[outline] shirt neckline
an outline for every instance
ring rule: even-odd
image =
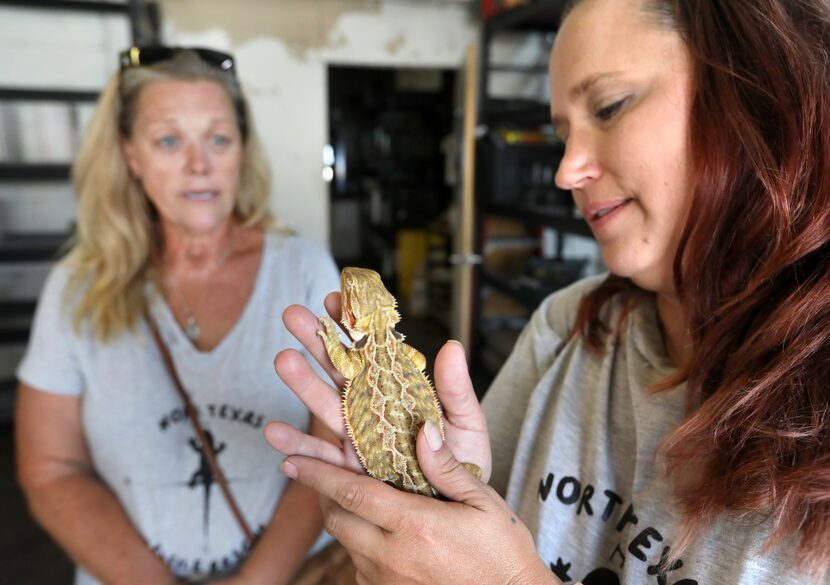
[[[274,234],[266,230],[263,236],[263,247],[259,265],[256,274],[253,288],[238,319],[215,347],[209,350],[200,350],[187,336],[173,315],[172,310],[162,294],[152,283],[148,283],[154,290],[156,301],[153,307],[153,313],[159,324],[160,333],[171,348],[186,352],[203,359],[210,359],[224,352],[224,348],[233,343],[235,338],[239,336],[254,309],[263,288],[266,277],[264,273],[269,263]]]
[[[627,320],[629,324],[627,328],[634,347],[653,368],[665,376],[677,369],[668,355],[665,345],[656,305],[656,301],[652,296],[649,300],[641,302],[631,311]]]

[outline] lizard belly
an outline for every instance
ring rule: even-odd
[[[412,364],[393,362],[390,367],[371,367],[365,369],[349,383],[344,395],[344,419],[355,448],[367,472],[374,477],[391,483],[400,489],[426,495],[433,495],[433,491],[417,463],[415,444],[418,431],[427,419],[432,420],[441,427],[441,412],[433,389],[425,375]]]

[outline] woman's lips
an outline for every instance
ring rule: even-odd
[[[582,209],[582,213],[592,228],[597,229],[609,223],[622,210],[634,199],[630,198],[619,198],[612,200],[607,200],[589,204]]]
[[[184,193],[184,197],[192,201],[208,201],[213,199],[218,196],[218,191],[212,190],[201,190],[197,191],[196,190],[192,191],[187,191]]]

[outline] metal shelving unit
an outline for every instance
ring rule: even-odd
[[[0,263],[29,262],[48,261],[56,259],[69,236],[68,234],[29,234],[9,236],[0,240]]]
[[[4,88],[0,87],[0,100],[19,101],[51,101],[74,102],[95,102],[100,94],[94,91],[87,91],[63,89],[19,88]]]
[[[506,33],[533,35],[553,35],[559,26],[566,0],[532,0],[525,4],[497,14],[482,23],[478,76],[477,107],[478,112],[477,127],[478,145],[483,149],[488,136],[495,137],[499,128],[536,131],[550,124],[549,104],[532,100],[495,98],[488,95],[492,74],[507,73],[547,75],[547,66],[542,64],[494,63],[492,57],[494,39]],[[522,271],[522,266],[511,266],[511,274],[500,274],[479,264],[474,271],[475,289],[473,327],[474,360],[489,370],[499,361],[493,355],[504,353],[515,333],[515,328],[524,321],[511,315],[493,317],[494,305],[485,307],[484,296],[494,291],[507,297],[530,312],[547,296],[568,281],[543,282]],[[475,255],[480,258],[485,257],[485,223],[495,218],[507,218],[518,221],[532,231],[541,227],[554,229],[560,236],[557,243],[560,259],[562,248],[562,234],[572,234],[592,238],[591,230],[584,221],[574,215],[572,206],[554,204],[551,197],[543,200],[545,206],[536,206],[527,195],[533,191],[522,191],[517,184],[515,198],[503,189],[497,203],[489,201],[488,192],[492,193],[497,175],[492,172],[476,179],[476,238]],[[495,168],[509,160],[519,170],[530,143],[524,143],[522,153],[502,141],[498,155],[475,156],[479,168]],[[535,152],[527,156],[560,155],[549,149]],[[504,334],[503,343],[488,343],[494,338]],[[501,322],[511,324],[504,330],[492,325]],[[509,177],[519,177],[523,174],[516,170]],[[498,185],[513,184],[501,178]],[[553,174],[549,172],[552,190]]]
[[[51,17],[58,11],[122,16],[128,20],[132,44],[153,44],[158,42],[159,12],[156,3],[143,0],[129,0],[117,2],[66,0],[0,0],[0,7],[39,11],[46,17]],[[12,270],[17,270],[17,266],[34,263],[52,262],[58,258],[69,235],[65,233],[24,234],[8,234],[0,240],[0,262]],[[0,298],[0,345],[19,346],[27,343],[31,321],[35,309],[35,299]],[[70,104],[93,103],[99,98],[99,91],[38,86],[16,87],[0,87],[0,102],[54,102]],[[65,182],[70,179],[71,165],[67,162],[51,163],[0,162],[0,181],[9,183],[32,182]],[[0,421],[10,419],[16,381],[3,373],[0,377]]]
[[[493,63],[491,53],[494,37],[507,32],[548,33],[555,31],[560,23],[566,0],[532,0],[527,3],[497,14],[483,23],[481,35],[481,43],[479,85],[479,103],[478,108],[481,124],[493,125],[510,121],[520,124],[531,125],[550,123],[550,114],[546,103],[496,100],[489,97],[488,90],[492,73],[524,73],[544,75],[548,72],[545,64],[528,65]]]
[[[30,9],[39,9],[73,11],[77,11],[99,13],[121,13],[126,14],[129,9],[128,2],[85,1],[79,0],[0,0],[0,6],[8,6],[25,8]]]
[[[94,103],[98,98],[100,92],[58,88],[40,88],[0,87],[0,101],[18,101],[84,103]],[[36,163],[0,162],[0,181],[19,181],[23,182],[38,181],[67,181],[70,177],[70,163]],[[14,5],[27,3],[7,2],[0,1],[0,5]],[[94,4],[96,3],[77,2],[75,4]]]
[[[36,182],[46,181],[50,182],[55,181],[62,182],[70,179],[71,166],[67,163],[63,164],[23,163],[0,163],[0,180],[7,181],[19,181],[23,182],[38,181]]]
[[[577,235],[588,237],[593,237],[592,233],[585,221],[576,217],[563,215],[557,215],[546,212],[535,212],[532,210],[527,210],[504,207],[486,206],[483,210],[486,214],[499,216],[518,220],[524,223],[540,227],[550,227],[562,232]]]
[[[560,25],[562,16],[567,0],[531,0],[530,2],[496,14],[485,23],[485,32],[495,33],[510,30],[544,32],[555,31]]]

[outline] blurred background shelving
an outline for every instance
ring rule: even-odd
[[[158,38],[158,11],[155,3],[139,1],[109,2],[23,0],[0,2],[0,17],[21,23],[18,33],[24,41],[4,61],[0,82],[0,495],[5,503],[0,512],[0,556],[5,564],[4,581],[21,585],[70,583],[74,568],[64,552],[28,517],[27,507],[15,482],[12,420],[16,382],[13,374],[26,345],[39,291],[72,231],[75,200],[69,183],[71,163],[77,144],[106,78],[116,69],[116,52],[131,43],[149,43]],[[85,32],[84,42],[70,55],[46,49],[54,39],[72,28]],[[70,64],[66,75],[53,75],[62,61]],[[20,56],[36,53],[44,57],[28,59]]]
[[[553,133],[550,122],[547,60],[566,2],[562,0],[534,0],[499,11],[482,23],[478,57],[476,99],[477,111],[474,135],[467,138],[474,161],[473,247],[467,254],[473,283],[469,307],[469,347],[473,369],[483,372],[485,380],[490,381],[506,359],[531,313],[549,294],[599,269],[597,249],[589,228],[576,212],[570,194],[556,187],[555,175],[565,147]],[[504,51],[504,39],[509,42],[540,47],[535,53]],[[506,86],[515,90],[512,94],[499,89]]]

